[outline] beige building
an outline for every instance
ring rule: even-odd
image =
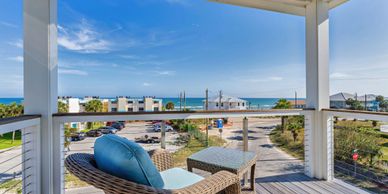
[[[140,98],[132,98],[123,96],[119,96],[114,99],[110,99],[108,102],[108,111],[111,112],[143,112],[143,111],[147,112],[158,111],[162,111],[163,104],[161,99],[157,99],[154,97],[147,96],[139,99]]]

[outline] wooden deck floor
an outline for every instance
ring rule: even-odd
[[[357,191],[349,188],[339,183],[335,182],[329,182],[310,178],[301,173],[296,173],[292,174],[288,174],[276,176],[266,177],[256,179],[256,187],[254,192],[248,190],[244,190],[244,194],[252,193],[263,194],[352,194],[367,193],[362,191]]]

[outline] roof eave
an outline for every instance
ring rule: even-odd
[[[221,3],[234,5],[253,8],[260,9],[277,12],[294,15],[301,16],[305,16],[306,14],[306,6],[312,1],[310,0],[304,0],[306,1],[300,0],[209,0],[209,1]],[[348,1],[349,0],[325,0],[329,2],[329,5],[330,9],[334,8]]]

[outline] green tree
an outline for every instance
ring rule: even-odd
[[[360,103],[357,99],[354,99],[350,98],[346,100],[346,105],[350,106],[350,109],[355,110],[362,110],[365,108],[361,105],[361,101]]]
[[[380,109],[384,111],[387,111],[388,107],[388,101],[386,100],[385,100],[380,103],[379,104]]]
[[[385,100],[384,96],[380,95],[378,95],[378,97],[377,95],[375,100],[380,103],[384,101]]]
[[[283,98],[278,100],[273,108],[274,109],[290,109],[291,107],[291,102],[290,102],[286,99]],[[282,132],[283,134],[286,129],[286,125],[288,117],[286,116],[282,116],[281,119],[281,124]]]
[[[70,108],[67,106],[69,105],[61,101],[58,101],[58,112],[61,113],[67,113],[68,112],[68,108]]]
[[[386,100],[385,100],[384,96],[380,95],[376,97],[376,101],[380,104],[379,105],[380,110],[386,111],[388,107],[388,101]]]
[[[278,100],[273,108],[276,109],[290,109],[291,107],[291,102],[286,99],[283,98]]]
[[[96,99],[95,100],[91,100],[86,103],[85,107],[85,111],[88,112],[102,112],[103,110],[103,105],[101,101]],[[94,123],[92,122],[88,122],[87,124],[87,128],[92,129],[94,125]]]
[[[102,112],[103,108],[103,105],[101,101],[99,100],[91,100],[87,102],[85,106],[85,111],[88,112]]]
[[[24,109],[23,105],[21,105],[16,103],[12,103],[8,105],[2,104],[0,106],[0,118],[3,118],[14,117],[22,115],[24,113]],[[16,132],[17,131],[13,131],[12,134],[12,143],[14,143]]]
[[[165,106],[167,110],[174,110],[175,106],[173,102],[168,102]]]

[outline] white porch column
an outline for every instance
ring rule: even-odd
[[[305,147],[306,153],[306,174],[312,177],[329,180],[332,179],[332,156],[332,126],[330,123],[330,118],[320,110],[324,108],[329,108],[329,3],[325,0],[312,0],[312,2],[306,6],[306,70],[307,108],[314,108],[315,110],[306,117],[305,137],[306,141]]]
[[[42,116],[40,131],[40,171],[40,187],[41,191],[37,193],[47,194],[58,193],[54,191],[54,187],[57,183],[54,182],[54,168],[62,168],[53,164],[53,152],[58,151],[53,149],[53,121],[52,114],[57,112],[57,0],[24,0],[23,10],[24,24],[24,102],[26,114],[41,114]]]

